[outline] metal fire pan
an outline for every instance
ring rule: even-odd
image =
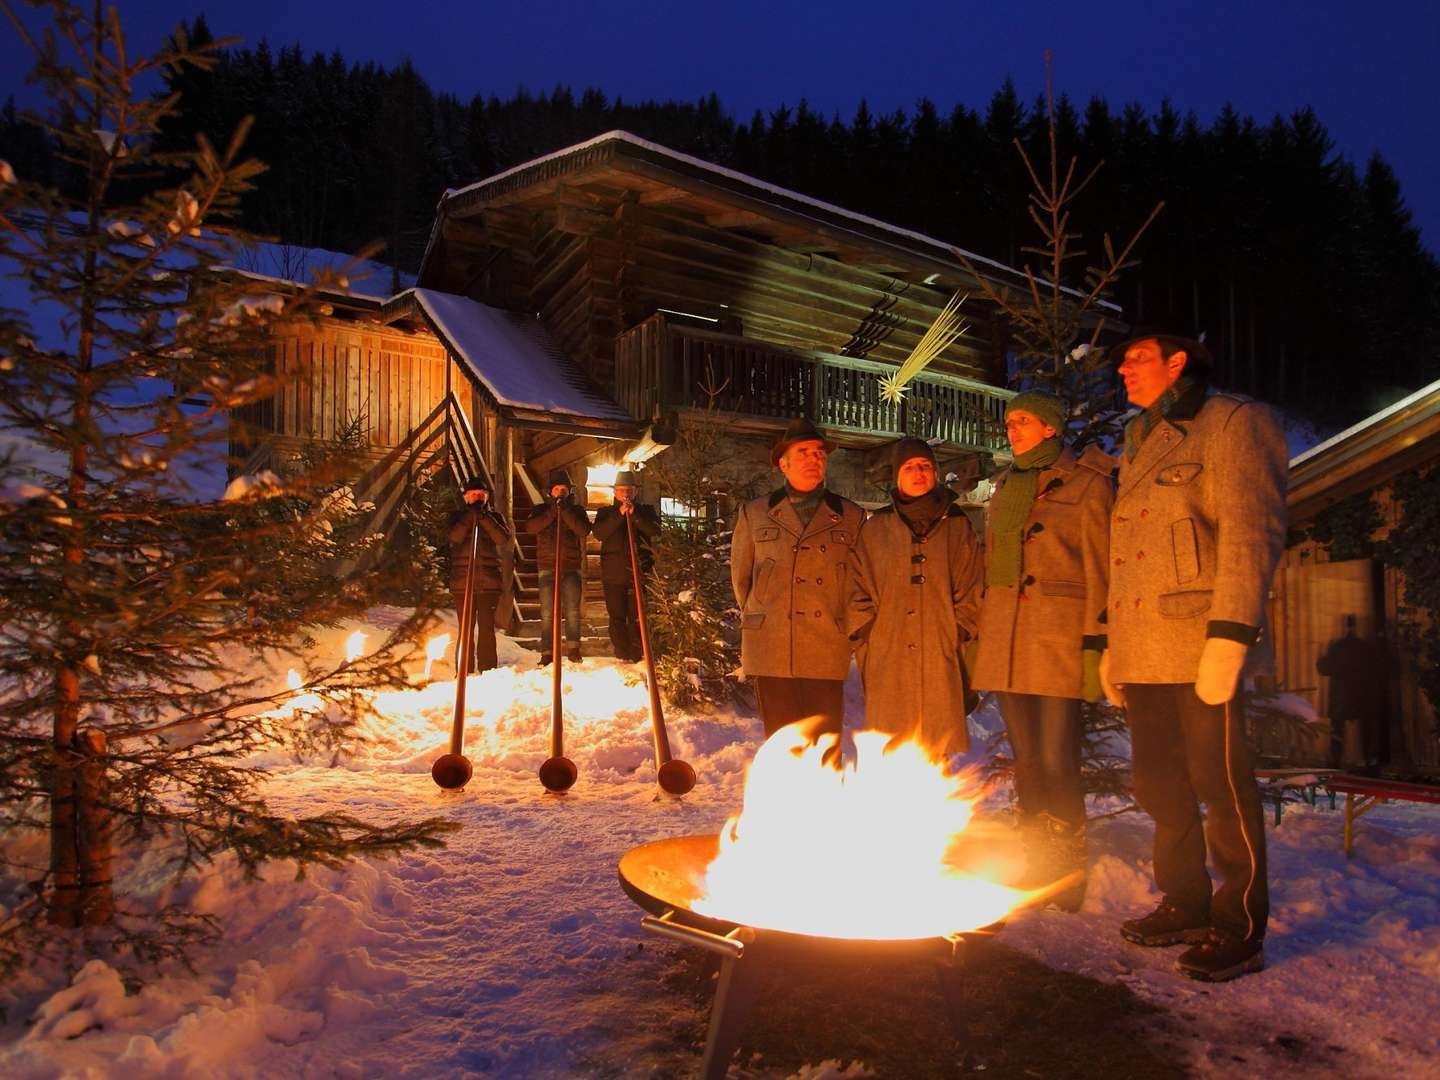
[[[719,835],[690,835],[651,842],[628,851],[620,860],[618,870],[621,887],[638,906],[665,921],[691,927],[708,935],[734,936],[738,930],[746,935],[763,936],[767,950],[772,946],[790,951],[820,951],[860,956],[868,954],[891,956],[898,954],[935,955],[954,954],[963,941],[970,942],[992,939],[1002,924],[952,937],[927,937],[881,940],[840,938],[748,926],[695,912],[692,906],[700,896],[707,867],[719,852]]]

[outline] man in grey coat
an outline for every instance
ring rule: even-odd
[[[1122,923],[1122,936],[1142,946],[1194,943],[1176,962],[1184,975],[1219,982],[1262,969],[1268,903],[1263,815],[1236,694],[1241,678],[1267,666],[1269,649],[1262,639],[1267,593],[1285,541],[1287,452],[1281,427],[1271,409],[1242,397],[1207,393],[1211,357],[1202,343],[1181,337],[1151,333],[1116,346],[1128,399],[1143,411],[1127,425],[1112,523],[1107,649],[1100,671],[1107,695],[1126,706],[1131,731],[1135,796],[1155,822],[1154,873],[1164,898],[1154,913]],[[1221,878],[1213,897],[1206,852]]]
[[[826,460],[833,447],[807,420],[792,421],[772,448],[771,460],[785,477],[785,486],[741,506],[732,538],[731,582],[741,614],[742,668],[753,681],[767,737],[786,724],[812,719],[814,732],[840,733],[843,721],[843,684],[851,663],[851,650],[846,627],[848,560],[865,515],[861,507],[825,489]]]
[[[863,526],[851,556],[849,627],[865,689],[866,728],[916,740],[937,760],[969,749],[961,646],[976,633],[983,560],[974,532],[950,489],[937,485],[934,449],[918,438],[904,438],[895,445],[892,459],[895,483],[890,505],[875,512]]]

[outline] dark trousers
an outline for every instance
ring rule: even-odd
[[[1262,939],[1269,918],[1264,815],[1238,705],[1210,706],[1196,698],[1192,684],[1129,684],[1125,687],[1128,723],[1131,731],[1135,797],[1155,823],[1154,870],[1157,887],[1182,910],[1202,916],[1208,911],[1213,926],[1246,939]],[[1214,895],[1206,868],[1207,850],[1222,880]],[[1203,822],[1199,804],[1207,806]]]
[[[500,595],[498,590],[477,590],[473,595],[473,624],[471,673],[489,671],[498,665],[495,632],[495,615]],[[463,585],[458,588],[452,586],[458,624],[463,608]],[[456,641],[456,666],[458,671],[460,661],[459,652],[462,642]]]
[[[560,593],[562,624],[565,639],[578,648],[581,641],[580,617],[581,579],[578,571],[563,572],[560,579]],[[538,575],[539,582],[538,591],[541,618],[540,651],[547,654],[551,651],[553,628],[553,595],[555,576],[553,570],[541,570]]]
[[[613,655],[623,660],[639,660],[642,656],[642,647],[638,623],[633,584],[628,582],[617,584],[607,584],[603,586],[610,640],[612,644]]]
[[[760,714],[767,738],[786,725],[809,718],[817,718],[816,732],[841,734],[844,710],[843,680],[755,676],[754,680]]]
[[[1000,692],[998,698],[1014,758],[1014,783],[1020,810],[1025,815],[1048,814],[1072,826],[1079,826],[1085,822],[1084,794],[1081,779],[1081,702],[1077,699],[1038,695]]]

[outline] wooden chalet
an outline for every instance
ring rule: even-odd
[[[1371,558],[1333,558],[1329,547],[1309,537],[1307,527],[1342,500],[1369,494],[1382,521],[1372,538],[1377,540],[1398,522],[1402,509],[1393,496],[1394,480],[1412,470],[1440,467],[1440,382],[1433,383],[1291,460],[1288,497],[1291,537],[1272,591],[1271,624],[1274,628],[1279,689],[1306,697],[1321,718],[1330,717],[1330,679],[1318,674],[1317,663],[1330,644],[1343,635],[1346,616],[1354,617],[1359,638],[1375,643],[1376,669],[1372,676],[1380,730],[1372,732],[1368,743],[1381,764],[1393,767],[1433,770],[1440,766],[1440,742],[1434,708],[1419,688],[1413,668],[1397,640],[1404,599],[1404,574]],[[1350,732],[1345,764],[1359,765],[1367,755],[1359,732]],[[1311,750],[1309,763],[1325,759],[1318,747]]]
[[[957,248],[615,131],[444,194],[415,287],[392,298],[335,297],[329,317],[276,340],[276,366],[303,376],[260,415],[258,455],[296,439],[330,437],[338,425],[361,414],[377,459],[359,494],[377,503],[377,529],[388,531],[417,476],[448,463],[458,477],[481,470],[494,480],[499,506],[523,520],[551,468],[566,468],[595,502],[610,497],[600,483],[618,464],[662,452],[680,426],[702,411],[719,411],[734,441],[731,451],[769,473],[768,446],[789,419],[807,416],[841,447],[831,459],[831,487],[872,506],[884,500],[889,481],[884,449],[900,435],[919,435],[934,443],[942,470],[969,479],[988,474],[994,454],[1003,450],[1004,340]],[[882,403],[879,381],[903,360],[956,291],[973,293],[963,309],[969,331],[916,379],[902,404]],[[516,551],[517,615],[533,616],[533,569],[525,547]],[[971,255],[970,264],[999,283],[1018,285],[1024,279],[1008,267]]]

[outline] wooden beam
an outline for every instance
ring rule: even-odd
[[[562,203],[556,209],[556,229],[561,232],[573,235],[587,236],[598,235],[613,235],[615,222],[612,214],[601,210],[585,208]]]
[[[733,210],[722,213],[709,215],[704,219],[706,224],[712,227],[722,229],[750,228],[767,225],[771,222],[764,216],[754,211],[748,210]]]
[[[684,189],[668,185],[664,185],[652,190],[642,192],[639,196],[638,201],[641,206],[665,205],[685,200],[690,197],[690,193]]]

